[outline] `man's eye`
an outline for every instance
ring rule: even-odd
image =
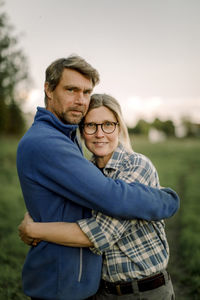
[[[74,88],[68,88],[67,91],[72,92],[74,92]]]
[[[84,92],[85,95],[90,95],[91,94],[91,90],[87,90],[85,91]]]

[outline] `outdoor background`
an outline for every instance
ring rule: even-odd
[[[21,271],[28,248],[19,240],[17,228],[26,211],[16,171],[16,151],[19,140],[31,124],[38,105],[43,106],[43,85],[45,69],[54,59],[76,53],[82,56],[99,70],[102,82],[95,88],[95,92],[106,92],[117,98],[121,104],[125,120],[129,128],[133,149],[148,156],[157,168],[162,186],[168,186],[177,191],[181,200],[181,206],[179,212],[169,220],[166,220],[166,227],[171,253],[169,267],[178,300],[200,300],[200,213],[199,190],[200,168],[200,89],[199,81],[200,54],[200,1],[196,0],[123,0],[102,0],[101,2],[93,0],[42,0],[0,0],[0,300],[19,300],[28,299],[23,294],[21,284]]]

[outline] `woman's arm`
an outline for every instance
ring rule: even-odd
[[[26,213],[24,219],[21,223],[18,228],[19,230],[19,234],[22,240],[27,244],[37,245],[37,240],[42,240],[66,246],[77,247],[89,247],[94,246],[76,223],[60,222],[52,222],[44,223],[34,222],[28,213]],[[34,243],[35,238],[36,242]]]

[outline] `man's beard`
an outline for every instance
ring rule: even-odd
[[[67,113],[65,112],[61,113],[59,117],[61,121],[65,124],[78,125],[81,121],[84,115],[85,114],[81,111],[82,114],[79,116],[74,116],[71,114],[70,116],[69,112]]]

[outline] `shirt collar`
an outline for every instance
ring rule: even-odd
[[[123,158],[126,152],[124,147],[120,142],[119,144],[113,153],[110,159],[104,168],[104,170],[109,170],[107,169],[111,170],[110,169],[114,170],[118,169],[121,164],[120,163],[120,162]],[[96,160],[94,156],[93,155],[91,160],[96,166]]]

